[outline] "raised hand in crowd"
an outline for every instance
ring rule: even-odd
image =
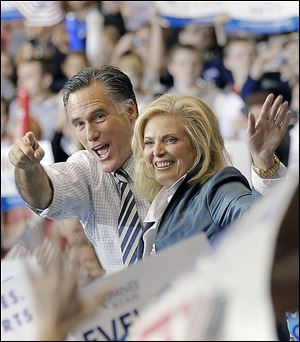
[[[35,309],[37,320],[37,340],[48,341],[55,340],[60,341],[64,340],[68,333],[79,323],[86,319],[95,312],[99,307],[102,299],[107,291],[101,291],[91,298],[87,299],[83,299],[80,295],[76,278],[76,272],[75,268],[64,269],[63,258],[62,253],[54,253],[50,267],[48,267],[47,272],[38,274],[28,267],[28,272],[31,282],[33,292]],[[44,248],[41,252],[42,259],[46,260],[48,256]]]
[[[5,256],[4,259],[9,259],[24,258],[31,255],[31,251],[27,248],[24,246],[19,244],[15,244],[9,251]]]

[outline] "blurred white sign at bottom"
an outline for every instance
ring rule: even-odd
[[[35,324],[32,300],[32,294],[29,280],[25,272],[25,265],[24,260],[18,259],[11,259],[7,260],[1,260],[1,341],[35,341]],[[31,258],[27,261],[31,267],[37,269],[36,259]]]
[[[101,288],[112,290],[105,298],[98,312],[91,318],[80,325],[68,336],[68,340],[103,341],[113,341],[122,340],[128,333],[129,328],[137,318],[143,306],[170,287],[179,274],[189,271],[199,257],[208,251],[208,241],[203,233],[166,249],[154,256],[145,259],[119,273],[95,281],[82,289],[82,296],[91,296]],[[21,261],[2,260],[1,285],[1,296],[2,300],[1,311],[1,319],[2,323],[1,336],[1,341],[21,341],[34,340],[36,319],[34,314],[30,289],[28,285],[24,266]]]
[[[267,197],[260,199],[242,219],[231,227],[215,244],[209,257],[199,259],[197,269],[185,276],[169,291],[159,300],[143,311],[138,322],[133,326],[129,340],[136,341],[186,341],[190,340],[199,341],[242,341],[277,341],[276,326],[270,292],[271,270],[273,262],[273,256],[277,235],[284,215],[299,182],[299,174],[294,174],[273,189]]]

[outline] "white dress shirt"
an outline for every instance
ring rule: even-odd
[[[71,156],[66,163],[56,163],[44,168],[52,182],[54,190],[54,197],[50,206],[42,212],[36,210],[41,216],[56,220],[77,216],[83,226],[86,235],[94,247],[100,261],[107,273],[116,272],[124,268],[118,234],[118,218],[121,206],[120,196],[115,181],[114,176],[101,170],[100,165],[94,157],[87,151],[78,151]],[[131,189],[134,194],[139,215],[142,224],[149,207],[149,204],[136,194],[136,190],[131,185]],[[134,166],[133,159],[131,156],[125,163],[123,167],[134,181]]]

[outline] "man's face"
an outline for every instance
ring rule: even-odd
[[[89,86],[71,94],[69,98],[67,108],[69,119],[75,130],[77,138],[84,147],[88,151],[94,156],[101,165],[103,172],[112,172],[121,167],[131,154],[131,147],[130,145],[133,132],[133,126],[136,116],[136,110],[133,104],[128,106],[129,109],[120,114],[118,107],[106,96],[107,91],[103,83],[98,81],[93,83]]]

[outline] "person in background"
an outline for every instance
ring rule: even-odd
[[[2,51],[1,52],[1,97],[3,97],[8,101],[12,101],[16,94],[15,73],[15,66],[12,59],[6,52]]]
[[[100,277],[104,277],[105,273],[99,261],[92,245],[86,241],[74,244],[70,249],[68,255],[68,263],[69,267],[76,269],[76,276],[78,286],[83,286]]]
[[[210,241],[214,240],[218,233],[240,217],[244,212],[250,208],[257,196],[257,192],[251,189],[245,177],[236,169],[232,167],[225,167],[224,152],[224,144],[215,115],[207,105],[196,97],[164,95],[154,101],[142,111],[136,122],[133,141],[133,152],[136,163],[136,184],[141,193],[151,204],[150,208],[145,220],[145,229],[140,245],[140,253],[145,256],[153,252],[159,251],[197,233],[204,232]],[[249,145],[253,161],[253,168],[262,178],[271,178],[280,172],[280,162],[274,152],[286,132],[290,118],[287,102],[282,102],[282,95],[275,98],[271,93],[263,105],[259,117],[255,117],[253,113],[249,113],[248,130]]]
[[[211,107],[214,107],[214,103],[219,93],[218,89],[214,85],[199,78],[200,72],[203,66],[201,54],[197,51],[195,47],[190,45],[176,45],[171,49],[169,54],[168,71],[173,76],[174,85],[167,92],[173,95],[190,95],[195,96],[201,99]]]
[[[254,39],[238,38],[232,38],[226,43],[224,50],[224,65],[230,73],[232,80],[223,90],[216,100],[214,104],[215,113],[219,121],[221,133],[225,140],[234,139],[240,139],[244,137],[247,121],[242,111],[244,106],[244,102],[240,96],[240,92],[248,76],[249,71],[256,55],[256,45]]]
[[[293,167],[298,168],[299,168],[299,81],[298,81],[293,88],[292,93],[292,100],[291,105],[292,115],[294,122],[294,124],[290,131],[289,130],[290,137],[289,162],[289,168]]]
[[[70,51],[84,52],[86,55],[90,65],[95,67],[99,67],[103,64],[101,51],[105,48],[102,39],[102,35],[104,24],[104,18],[103,16],[97,7],[97,1],[66,1],[66,15],[64,23],[68,38]]]
[[[28,273],[34,296],[33,301],[35,309],[35,316],[37,320],[36,340],[41,341],[63,341],[71,330],[86,319],[94,314],[99,308],[103,299],[109,290],[101,290],[90,298],[84,300],[80,294],[77,278],[77,271],[74,264],[70,265],[67,271],[64,268],[63,258],[62,254],[58,252],[54,256],[47,272],[40,273],[34,272],[31,268],[27,268]]]
[[[7,126],[9,119],[9,104],[6,98],[1,96],[1,147],[11,145],[13,142],[13,138],[11,134],[7,131]]]
[[[231,79],[230,75],[224,66],[222,61],[220,47],[218,46],[214,27],[202,25],[192,22],[187,25],[181,28],[178,34],[178,42],[182,45],[191,45],[201,54],[202,58],[202,62],[201,77],[208,82],[215,84],[219,88],[223,88],[229,83]]]
[[[83,148],[82,147],[75,135],[72,131],[65,114],[63,102],[63,92],[62,90],[57,94],[57,98],[59,113],[59,117],[56,123],[55,132],[53,137],[51,141],[51,145],[55,162],[61,162],[66,161],[69,156],[73,153]],[[88,67],[89,65],[86,55],[82,52],[69,52],[66,56],[62,66],[62,69],[65,76],[65,82],[69,79],[82,69]]]
[[[55,126],[58,116],[58,108],[55,94],[51,92],[52,77],[51,62],[45,58],[35,58],[20,62],[17,67],[18,85],[18,89],[24,89],[28,92],[29,98],[29,105],[30,117],[37,123],[41,130],[41,134],[40,139],[49,141],[53,138]],[[10,106],[10,112],[9,129],[13,129],[20,124],[21,114],[17,101],[13,101]]]
[[[56,227],[60,236],[66,241],[66,246],[69,250],[73,245],[79,244],[83,242],[87,242],[87,239],[85,235],[81,224],[78,218],[76,217],[72,217],[74,218],[70,218],[62,220],[56,221],[55,224]]]
[[[127,74],[131,81],[133,85],[134,92],[135,92],[138,105],[138,108],[142,109],[143,108],[152,101],[154,96],[149,89],[144,86],[144,66],[142,58],[138,55],[132,52],[128,52],[119,58],[119,63],[118,67],[126,74]]]

